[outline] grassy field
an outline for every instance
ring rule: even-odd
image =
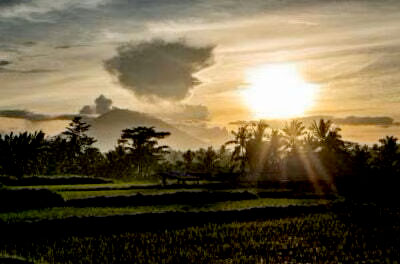
[[[65,199],[67,200],[74,199],[78,199],[91,197],[108,196],[131,195],[138,194],[136,193],[147,194],[155,194],[170,193],[174,193],[178,191],[184,191],[203,190],[201,189],[186,189],[182,188],[184,189],[138,189],[122,190],[118,190],[96,191],[97,190],[89,191],[55,191],[59,194]]]
[[[71,217],[77,217],[80,224],[85,217],[104,217],[117,215],[127,219],[130,227],[130,215],[158,212],[156,221],[163,222],[164,212],[178,212],[185,216],[186,212],[217,212],[235,210],[248,215],[248,211],[241,210],[255,208],[268,208],[267,214],[262,214],[263,221],[250,221],[257,218],[247,218],[234,223],[231,217],[217,223],[206,213],[206,221],[200,220],[201,224],[185,223],[184,227],[175,227],[169,226],[144,232],[143,226],[137,224],[139,229],[117,229],[112,232],[96,228],[94,233],[71,232],[60,231],[57,235],[48,236],[43,229],[43,236],[37,235],[42,231],[22,236],[8,236],[6,240],[0,237],[0,264],[3,256],[13,256],[40,263],[396,263],[400,258],[400,214],[397,209],[377,213],[368,209],[360,218],[345,206],[341,210],[304,212],[303,210],[317,206],[325,208],[342,208],[331,205],[338,199],[293,198],[290,194],[290,190],[253,189],[218,190],[221,192],[251,192],[253,197],[240,200],[217,201],[209,203],[199,201],[192,205],[184,200],[172,203],[131,206],[101,207],[104,203],[91,207],[57,207],[6,212],[0,213],[0,222],[7,223],[2,227],[23,224],[31,228],[33,222],[45,220],[67,220]],[[61,195],[65,200],[82,199],[90,197],[104,197],[133,195],[139,193],[146,195],[204,191],[204,187],[161,188],[153,183],[139,183],[96,184],[88,185],[60,185],[12,187],[16,189],[46,189]],[[275,217],[269,213],[271,208],[291,209],[291,205],[302,210],[291,217],[284,214]],[[266,195],[280,193],[290,195],[286,198],[259,198],[256,194],[262,193]],[[390,217],[382,217],[389,212]],[[193,219],[199,219],[196,213]],[[105,218],[107,223],[114,223]],[[71,226],[76,231],[76,224]],[[46,221],[43,227],[48,228]]]
[[[119,190],[135,188],[139,188],[144,186],[147,187],[158,186],[159,184],[158,182],[146,181],[136,181],[138,182],[122,183],[100,184],[87,184],[65,185],[43,185],[21,186],[10,186],[7,188],[16,189],[48,189],[52,191],[61,191],[85,189],[91,189],[93,190],[106,188],[112,190]]]
[[[208,224],[180,229],[174,229],[155,232],[142,232],[87,236],[71,236],[47,239],[40,238],[22,239],[0,244],[0,254],[7,255],[16,255],[40,262],[59,263],[397,263],[400,258],[399,251],[400,223],[397,218],[390,225],[383,225],[375,222],[372,226],[353,222],[350,216],[344,216],[333,213],[324,213],[272,220],[222,224]]]
[[[195,206],[185,204],[184,201],[180,204],[143,206],[125,207],[86,207],[82,208],[66,207],[59,207],[34,210],[30,210],[15,212],[0,213],[0,220],[9,223],[43,220],[44,219],[59,219],[74,216],[82,217],[87,216],[107,216],[114,215],[155,212],[174,211],[180,211],[184,212],[191,211],[208,211],[231,210],[237,210],[257,207],[278,206],[312,205],[326,204],[330,201],[325,200],[311,199],[279,199],[263,198],[261,199],[238,201],[219,202],[211,204],[206,204]]]

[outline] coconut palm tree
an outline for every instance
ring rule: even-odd
[[[341,139],[341,135],[339,134],[340,130],[340,128],[336,127],[334,127],[332,121],[330,120],[325,121],[324,119],[320,119],[318,123],[314,120],[310,128],[310,129],[313,135],[316,139],[321,147],[323,148],[327,148],[333,150],[337,150],[343,147],[344,147],[344,143]]]
[[[245,172],[246,164],[248,160],[247,149],[247,145],[248,141],[251,137],[251,134],[248,128],[248,125],[244,125],[239,127],[237,131],[232,131],[232,133],[234,137],[234,139],[225,143],[225,145],[234,145],[233,152],[232,150],[231,160],[237,164],[238,164],[239,170],[242,175]]]
[[[305,135],[306,131],[305,132],[305,127],[301,121],[297,120],[293,120],[289,123],[286,123],[284,128],[282,130],[284,134],[283,135],[285,147],[289,152],[295,152],[301,145],[301,138]]]
[[[251,137],[248,141],[246,147],[246,152],[248,157],[248,161],[251,173],[256,176],[260,173],[263,168],[265,162],[267,158],[266,147],[266,130],[269,126],[264,121],[260,120],[260,121],[252,124]]]

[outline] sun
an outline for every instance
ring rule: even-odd
[[[246,88],[241,92],[246,103],[251,110],[256,118],[291,118],[303,115],[305,111],[312,107],[314,103],[314,99],[316,91],[316,85],[306,82],[302,77],[294,64],[269,64],[250,69],[246,73]]]

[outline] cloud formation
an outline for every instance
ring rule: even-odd
[[[3,66],[5,66],[11,64],[11,62],[6,60],[0,60],[0,67]]]
[[[96,113],[99,114],[103,114],[109,112],[111,109],[112,104],[112,100],[107,98],[103,95],[100,95],[95,101],[95,105]]]
[[[193,105],[185,104],[180,107],[180,111],[175,114],[178,118],[186,120],[204,121],[208,120],[210,115],[209,111],[207,107],[203,105]]]
[[[73,119],[75,115],[68,115],[70,114],[62,115],[56,115],[54,116],[46,114],[40,114],[24,110],[0,110],[0,117],[23,119],[31,121],[42,121],[63,120],[71,120]]]
[[[338,118],[333,120],[334,122],[338,124],[349,125],[381,125],[388,126],[395,125],[394,120],[393,118],[389,117],[381,116],[383,117],[368,117],[348,116],[350,117],[342,118]]]
[[[173,42],[168,42],[161,40],[155,40],[136,44],[128,43],[117,48],[117,55],[104,62],[105,69],[113,75],[117,77],[120,84],[125,88],[134,92],[137,96],[151,98],[155,97],[172,100],[180,100],[186,97],[192,88],[201,83],[199,79],[194,76],[194,74],[213,64],[213,46],[198,47],[192,46],[183,41]]]
[[[393,117],[383,116],[378,116],[374,117],[368,116],[348,116],[344,118],[336,118],[332,116],[326,116],[309,116],[297,118],[295,119],[302,122],[307,125],[311,124],[311,122],[321,120],[319,119],[331,120],[338,125],[365,125],[386,126],[396,126],[400,124],[396,122],[395,123]],[[291,119],[273,119],[264,121],[272,127],[280,127],[286,122]],[[252,124],[254,121],[237,120],[239,121],[230,122],[229,125],[237,125],[239,126]]]
[[[103,95],[101,95],[95,99],[95,105],[87,105],[83,106],[79,113],[84,115],[88,115],[99,114],[99,115],[104,114],[112,110],[112,103],[113,103],[111,99],[107,98]]]
[[[156,112],[157,116],[171,120],[170,121],[179,123],[179,124],[187,122],[193,123],[194,122],[196,123],[204,121],[208,121],[210,117],[210,113],[208,107],[203,105],[181,104],[177,104],[173,105],[169,105],[167,109]]]
[[[79,114],[86,115],[91,115],[95,114],[95,108],[93,106],[89,105],[86,105],[82,107],[79,113]]]

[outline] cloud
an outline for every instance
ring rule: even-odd
[[[83,106],[79,113],[79,114],[86,115],[91,115],[96,114],[96,112],[95,107],[94,107],[90,105],[86,105],[84,106]]]
[[[0,60],[0,73],[13,73],[30,74],[49,73],[58,71],[59,70],[51,69],[47,69],[37,68],[25,70],[18,69],[12,68],[8,68],[4,66],[8,66],[12,64],[12,62],[7,60]]]
[[[319,116],[309,116],[297,118],[295,119],[307,124],[305,125],[311,124],[312,121],[317,121],[321,119],[330,120],[334,123],[338,125],[366,125],[387,126],[395,126],[399,125],[392,117],[384,116],[370,117],[372,116],[350,116],[343,118],[336,118],[332,116],[324,115],[326,116]],[[273,119],[264,121],[272,127],[279,127],[286,122],[291,119]],[[230,122],[229,125],[248,125],[255,121],[237,120],[239,121]]]
[[[11,62],[6,60],[0,60],[0,67],[3,66],[5,66],[11,64]]]
[[[204,121],[209,119],[209,115],[210,115],[209,111],[207,107],[203,105],[191,105],[185,104],[181,106],[181,111],[175,114],[178,116],[182,119],[189,120],[200,120]]]
[[[101,95],[95,99],[95,105],[87,105],[83,106],[81,110],[80,109],[80,114],[87,115],[99,114],[100,115],[104,114],[112,110],[112,100],[107,98],[103,95]]]
[[[30,1],[22,0],[4,0],[0,1],[0,8],[3,7],[8,7],[29,2]]]
[[[53,47],[56,49],[68,49],[78,47],[88,47],[91,45],[83,44],[76,44],[74,45],[60,45]]]
[[[30,46],[35,46],[37,43],[34,41],[26,41],[22,43],[23,46],[32,47]]]
[[[119,82],[123,87],[132,91],[138,96],[150,98],[155,97],[172,100],[180,100],[188,96],[190,90],[197,85],[200,84],[200,80],[193,75],[213,63],[213,46],[197,47],[189,45],[185,41],[170,42],[166,42],[162,40],[154,40],[137,44],[130,43],[124,44],[117,49],[117,55],[104,62],[105,69],[113,75],[117,77]]]
[[[38,16],[52,12],[58,12],[67,11],[71,9],[93,9],[107,2],[106,0],[94,0],[80,1],[60,0],[56,1],[50,0],[2,0],[0,6],[0,17],[13,18],[31,19],[35,16]]]
[[[0,110],[0,117],[23,119],[31,121],[42,121],[63,120],[71,120],[73,119],[75,115],[68,115],[70,114],[62,115],[55,115],[55,116],[44,114],[40,114],[24,110]]]
[[[209,110],[206,106],[202,105],[179,104],[174,106],[170,106],[169,109],[175,109],[167,113],[166,111],[156,114],[160,116],[169,119],[171,119],[171,121],[180,121],[178,122],[185,121],[195,122],[204,121],[208,121],[210,116],[210,114]]]
[[[379,125],[388,126],[395,125],[394,120],[393,118],[384,116],[380,117],[366,117],[348,116],[350,117],[342,118],[338,118],[333,120],[334,123],[344,125]]]
[[[46,73],[57,72],[57,70],[47,69],[40,69],[22,70],[3,68],[0,65],[0,73],[12,73],[29,74],[35,74]]]
[[[95,103],[96,107],[95,107],[97,115],[98,114],[103,114],[109,112],[111,109],[112,104],[112,100],[107,98],[103,95],[100,95],[97,99],[96,97]]]

